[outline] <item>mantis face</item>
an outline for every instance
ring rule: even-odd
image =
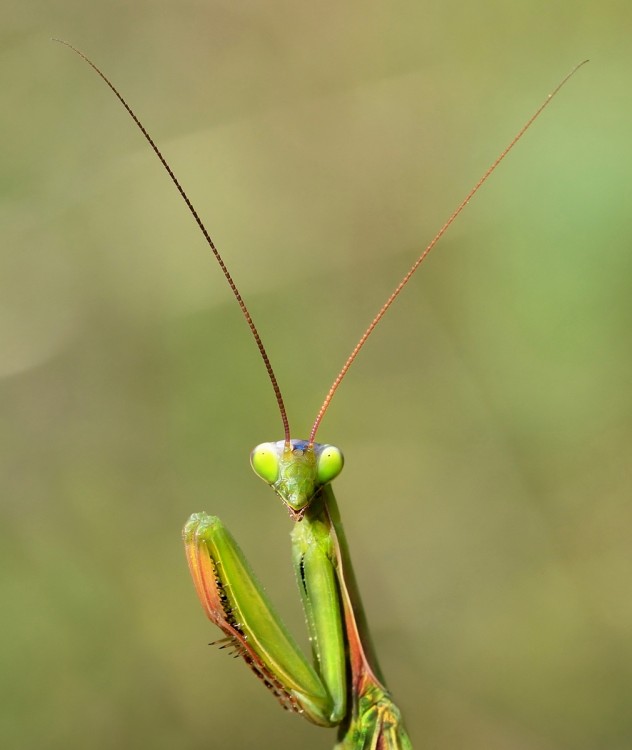
[[[281,440],[259,444],[251,453],[251,464],[256,474],[274,489],[293,516],[300,519],[319,488],[336,478],[342,470],[344,463],[342,452],[335,446],[293,439],[288,442]]]

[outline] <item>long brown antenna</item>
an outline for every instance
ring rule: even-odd
[[[52,39],[71,49],[89,65],[96,72],[112,91],[134,121],[162,164],[185,203],[212,251],[220,267],[241,310],[258,348],[274,391],[283,424],[286,445],[290,440],[290,430],[287,415],[279,385],[265,348],[247,307],[237,287],[209,233],[182,186],[150,135],[129,105],[113,84],[97,66],[82,52],[66,41],[59,39]]]
[[[499,165],[564,85],[587,60],[584,60],[574,67],[551,92],[486,171],[451,215],[401,280],[381,308],[359,340],[332,384],[314,422],[310,435],[309,442],[313,443],[321,422],[338,387],[360,351],[373,331],[415,272],[450,226]]]

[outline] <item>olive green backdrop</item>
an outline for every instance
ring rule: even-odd
[[[361,332],[403,272],[519,126],[574,63],[591,58],[454,226],[364,349],[326,415],[319,438],[342,446],[348,462],[337,491],[384,671],[405,715],[416,748],[439,750],[629,750],[632,745],[631,448],[632,202],[632,10],[628,2],[188,2],[4,2],[1,40],[0,461],[0,745],[17,749],[330,748],[335,735],[285,713],[244,666],[206,644],[217,636],[197,602],[181,550],[180,530],[189,513],[203,509],[220,515],[233,530],[295,633],[304,632],[289,560],[289,519],[278,501],[248,469],[252,445],[282,436],[265,370],[219,270],[149,149],[103,84],[77,57],[48,37],[68,38],[102,66],[133,104],[185,184],[247,299],[278,373],[296,437],[305,436],[330,383]]]

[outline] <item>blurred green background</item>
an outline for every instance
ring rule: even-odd
[[[320,438],[343,447],[348,463],[336,489],[383,667],[417,749],[628,750],[632,746],[631,351],[632,8],[628,2],[220,2],[4,2],[2,38],[2,251],[0,255],[1,518],[0,533],[0,746],[8,748],[330,748],[335,735],[284,713],[244,666],[206,644],[217,636],[198,604],[184,561],[179,532],[189,513],[203,509],[220,515],[235,533],[295,633],[305,630],[289,562],[289,519],[280,504],[248,468],[248,452],[258,441],[282,437],[271,389],[235,302],[196,229],[147,146],[100,80],[71,52],[48,39],[65,37],[88,53],[116,82],[156,138],[207,222],[255,317],[280,379],[296,436],[305,436],[331,380],[373,314],[419,251],[544,96],[577,61],[591,58],[454,226],[363,351],[323,423]]]

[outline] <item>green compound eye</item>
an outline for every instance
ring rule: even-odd
[[[334,446],[329,445],[325,445],[318,456],[317,463],[317,480],[318,484],[323,485],[331,481],[337,477],[343,468],[344,462],[344,458],[342,452]]]
[[[274,443],[262,443],[254,448],[251,454],[250,459],[251,465],[255,473],[266,482],[271,485],[275,483],[279,477],[279,459],[277,447]]]

